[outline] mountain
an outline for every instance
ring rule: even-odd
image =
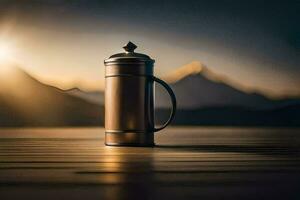
[[[200,63],[198,62],[193,62],[176,70],[162,79],[168,82],[176,94],[178,105],[177,113],[172,124],[177,125],[216,125],[239,126],[300,126],[300,99],[291,99],[273,100],[259,93],[251,92],[239,84],[226,77],[216,74]],[[168,96],[162,87],[156,85],[156,122],[164,122],[168,117],[170,104]],[[85,92],[78,89],[73,89],[65,92],[91,102],[96,103],[103,106],[104,96],[102,92]]]
[[[172,125],[212,125],[241,126],[300,126],[300,104],[298,99],[289,99],[274,101],[260,94],[243,92],[238,85],[234,84],[227,79],[214,74],[203,66],[199,67],[195,62],[180,69],[181,73],[175,72],[164,79],[169,81],[177,97],[179,106],[174,120]],[[104,96],[102,92],[85,92],[75,88],[70,90],[64,91],[54,87],[43,84],[21,69],[13,65],[8,66],[0,66],[0,127],[9,126],[103,126],[104,122]],[[156,109],[156,121],[161,122],[166,120],[169,114],[168,98],[163,90],[157,87],[156,96],[156,101],[161,106]]]
[[[104,105],[104,93],[102,92],[97,91],[85,92],[81,90],[78,88],[71,88],[73,89],[66,90],[64,91],[68,94],[72,96],[73,96],[86,100],[88,102],[95,104]]]
[[[104,114],[103,106],[96,105],[76,97],[70,95],[63,91],[53,87],[43,84],[18,67],[13,64],[7,65],[0,65],[0,126],[54,126],[99,125],[99,124],[103,125],[103,112]]]
[[[272,109],[279,108],[291,105],[300,104],[300,99],[290,99],[274,100],[269,98],[262,94],[253,92],[246,91],[244,87],[238,83],[234,82],[228,78],[217,74],[209,70],[209,69],[199,62],[192,62],[179,68],[167,76],[162,78],[164,80],[170,84],[176,96],[178,105],[178,109],[183,109],[187,110],[211,107],[243,107],[253,109]],[[96,104],[103,105],[104,101],[104,93],[99,91],[91,92],[85,92],[76,88],[65,92],[67,93]],[[170,107],[170,102],[165,90],[160,86],[156,84],[155,93],[155,103],[156,107],[161,109]]]
[[[243,107],[257,109],[269,109],[292,104],[296,102],[299,103],[300,101],[291,99],[287,100],[272,100],[261,94],[253,92],[246,92],[246,89],[240,84],[233,81],[226,77],[216,74],[200,63],[198,62],[193,62],[180,68],[168,76],[164,78],[166,81],[170,82],[173,90],[176,95],[178,102],[178,107],[182,109],[194,109],[210,107]],[[156,93],[157,103],[157,107],[166,108],[169,104],[169,100],[165,96],[161,88],[159,86]]]

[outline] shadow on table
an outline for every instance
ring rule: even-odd
[[[276,146],[263,146],[243,145],[156,145],[156,148],[168,149],[176,151],[177,150],[184,151],[205,152],[222,152],[243,153],[249,153],[260,154],[281,155],[297,155],[297,157],[300,153],[299,147]]]

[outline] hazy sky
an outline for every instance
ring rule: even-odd
[[[227,76],[247,86],[266,90],[275,94],[300,94],[300,58],[299,54],[300,40],[299,22],[300,4],[296,1],[223,1],[174,1],[127,1],[73,1],[69,0],[61,1],[52,0],[44,1],[26,1],[0,0],[0,43],[9,43],[12,49],[13,58],[28,71],[44,81],[64,88],[78,86],[87,89],[102,89],[104,78],[104,71],[103,60],[113,54],[123,51],[122,46],[130,40],[139,46],[136,51],[146,53],[156,60],[156,75],[164,76],[176,68],[193,61],[200,61],[213,71]]]

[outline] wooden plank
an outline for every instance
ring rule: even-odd
[[[201,128],[185,127],[168,128],[156,137],[156,147],[152,148],[124,147],[105,147],[103,139],[104,130],[100,128],[91,128],[35,129],[0,129],[0,199],[18,199],[23,197],[32,198],[55,199],[53,198],[81,199],[85,196],[89,199],[107,198],[112,199],[159,199],[163,198],[182,199],[196,199],[203,198],[207,199],[236,198],[251,199],[251,197],[259,197],[267,199],[286,199],[299,197],[297,190],[300,182],[299,129],[237,128],[221,128],[205,127]]]

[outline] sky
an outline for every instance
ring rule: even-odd
[[[174,0],[162,1],[139,1],[135,0],[127,1],[116,0],[112,1],[54,0],[35,1],[31,0],[0,0],[0,46],[9,46],[11,59],[43,82],[65,89],[76,87],[86,90],[101,90],[104,86],[104,67],[103,60],[116,53],[123,52],[122,46],[130,40],[138,46],[136,51],[147,54],[156,60],[155,67],[155,74],[160,77],[166,76],[176,69],[193,61],[199,61],[213,71],[251,88],[260,90],[271,96],[300,95],[300,58],[299,54],[300,40],[299,20],[300,6],[298,1],[213,1],[178,1]]]

